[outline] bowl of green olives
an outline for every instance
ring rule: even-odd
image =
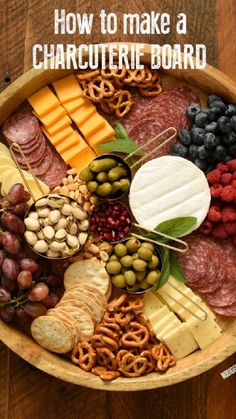
[[[130,167],[120,156],[110,153],[109,153],[98,156],[92,160],[88,166],[80,172],[80,179],[86,182],[87,187],[89,191],[101,200],[111,200],[120,198],[124,196],[129,190],[132,176]]]
[[[145,240],[141,241],[136,238],[131,236],[131,237],[115,245],[106,264],[106,269],[111,278],[111,281],[114,286],[127,293],[136,294],[141,294],[149,290],[157,283],[161,275],[162,263],[160,254],[156,246]]]

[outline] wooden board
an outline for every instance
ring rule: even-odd
[[[176,367],[169,369],[166,374],[162,375],[155,373],[136,379],[119,378],[113,383],[104,383],[98,378],[89,373],[85,373],[65,359],[52,354],[40,347],[29,337],[25,335],[22,331],[15,329],[1,322],[0,335],[0,339],[11,349],[27,361],[38,368],[54,376],[69,382],[97,389],[123,391],[130,391],[155,388],[172,384],[182,381],[195,376],[207,370],[216,365],[235,352],[236,348],[236,320],[221,317],[220,322],[224,332],[221,338],[219,339],[203,351],[198,351],[177,363]],[[40,70],[30,70],[17,80],[0,95],[0,123],[33,93],[43,86],[71,72],[70,71]],[[227,100],[236,102],[236,84],[223,74],[211,66],[207,66],[205,70],[201,71],[197,70],[171,70],[165,73],[178,79],[178,83],[182,80],[189,83],[204,92],[212,92],[220,94]],[[144,62],[148,63],[150,59],[150,46],[146,44]]]

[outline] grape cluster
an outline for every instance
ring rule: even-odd
[[[190,104],[187,109],[187,115],[193,123],[191,130],[184,129],[179,132],[179,139],[181,140],[172,146],[171,154],[190,159],[197,166],[206,173],[212,171],[218,162],[226,162],[233,159],[236,155],[236,105],[232,104],[226,104],[221,97],[214,95],[210,95],[207,100],[208,108],[201,108],[198,104],[194,103]]]
[[[0,236],[0,268],[1,272],[0,291],[0,317],[6,322],[10,322],[16,319],[22,324],[26,323],[31,319],[37,317],[46,313],[47,308],[52,308],[58,303],[59,299],[57,292],[57,287],[61,285],[61,278],[54,274],[50,274],[50,266],[40,262],[40,264],[27,255],[28,250],[24,248],[24,241],[23,237],[24,229],[23,219],[28,209],[27,203],[31,197],[24,189],[23,184],[15,184],[10,190],[6,198],[1,200],[0,217],[0,223],[1,227]]]

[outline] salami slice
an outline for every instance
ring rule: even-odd
[[[32,167],[32,170],[35,175],[40,177],[42,175],[46,172],[47,172],[51,165],[53,160],[53,153],[51,148],[47,143],[46,148],[46,150],[41,163],[34,167]]]
[[[23,151],[28,161],[31,166],[35,166],[39,164],[42,160],[45,154],[46,150],[46,141],[43,135],[44,134],[41,134],[40,139],[40,141],[36,148],[32,151],[26,152],[24,149]],[[16,158],[18,162],[22,169],[27,169],[27,165],[25,164],[24,159],[19,152],[14,152]]]
[[[66,176],[67,165],[66,164],[58,153],[54,152],[53,153],[53,158],[51,163],[50,170],[45,171],[42,175],[39,176],[40,179],[46,183],[49,187],[51,189],[60,184],[62,180],[62,178]]]
[[[15,142],[21,145],[26,144],[33,140],[36,136],[39,128],[39,124],[37,118],[30,113],[23,113],[19,112],[13,114],[7,119],[3,125],[3,133],[6,138],[8,142]]]
[[[224,316],[236,316],[236,302],[226,307],[212,307],[213,310],[217,313]]]
[[[207,294],[204,294],[204,298],[208,304],[209,304],[214,307],[226,307],[236,303],[236,277],[235,280],[229,281],[230,280],[225,280],[222,286],[215,291]]]

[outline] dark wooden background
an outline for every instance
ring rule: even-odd
[[[115,41],[133,41],[159,43],[205,43],[207,47],[207,55],[208,63],[216,66],[236,81],[236,0],[137,0],[121,1],[109,0],[105,1],[67,0],[0,0],[0,91],[31,67],[31,48],[34,43],[81,43]],[[236,376],[223,380],[220,373],[236,363],[235,355],[208,372],[200,376],[173,386],[155,390],[129,393],[97,391],[65,383],[40,372],[23,361],[0,342],[0,419],[139,419],[143,418],[174,419],[236,419]],[[167,37],[159,36],[123,36],[120,30],[115,36],[100,36],[99,18],[95,17],[92,35],[86,38],[82,36],[53,36],[53,8],[65,8],[67,12],[91,12],[98,14],[101,9],[111,12],[116,12],[119,16],[124,12],[140,13],[154,11],[170,13],[173,23],[178,12],[185,12],[188,17],[188,34],[181,37],[172,32]]]

